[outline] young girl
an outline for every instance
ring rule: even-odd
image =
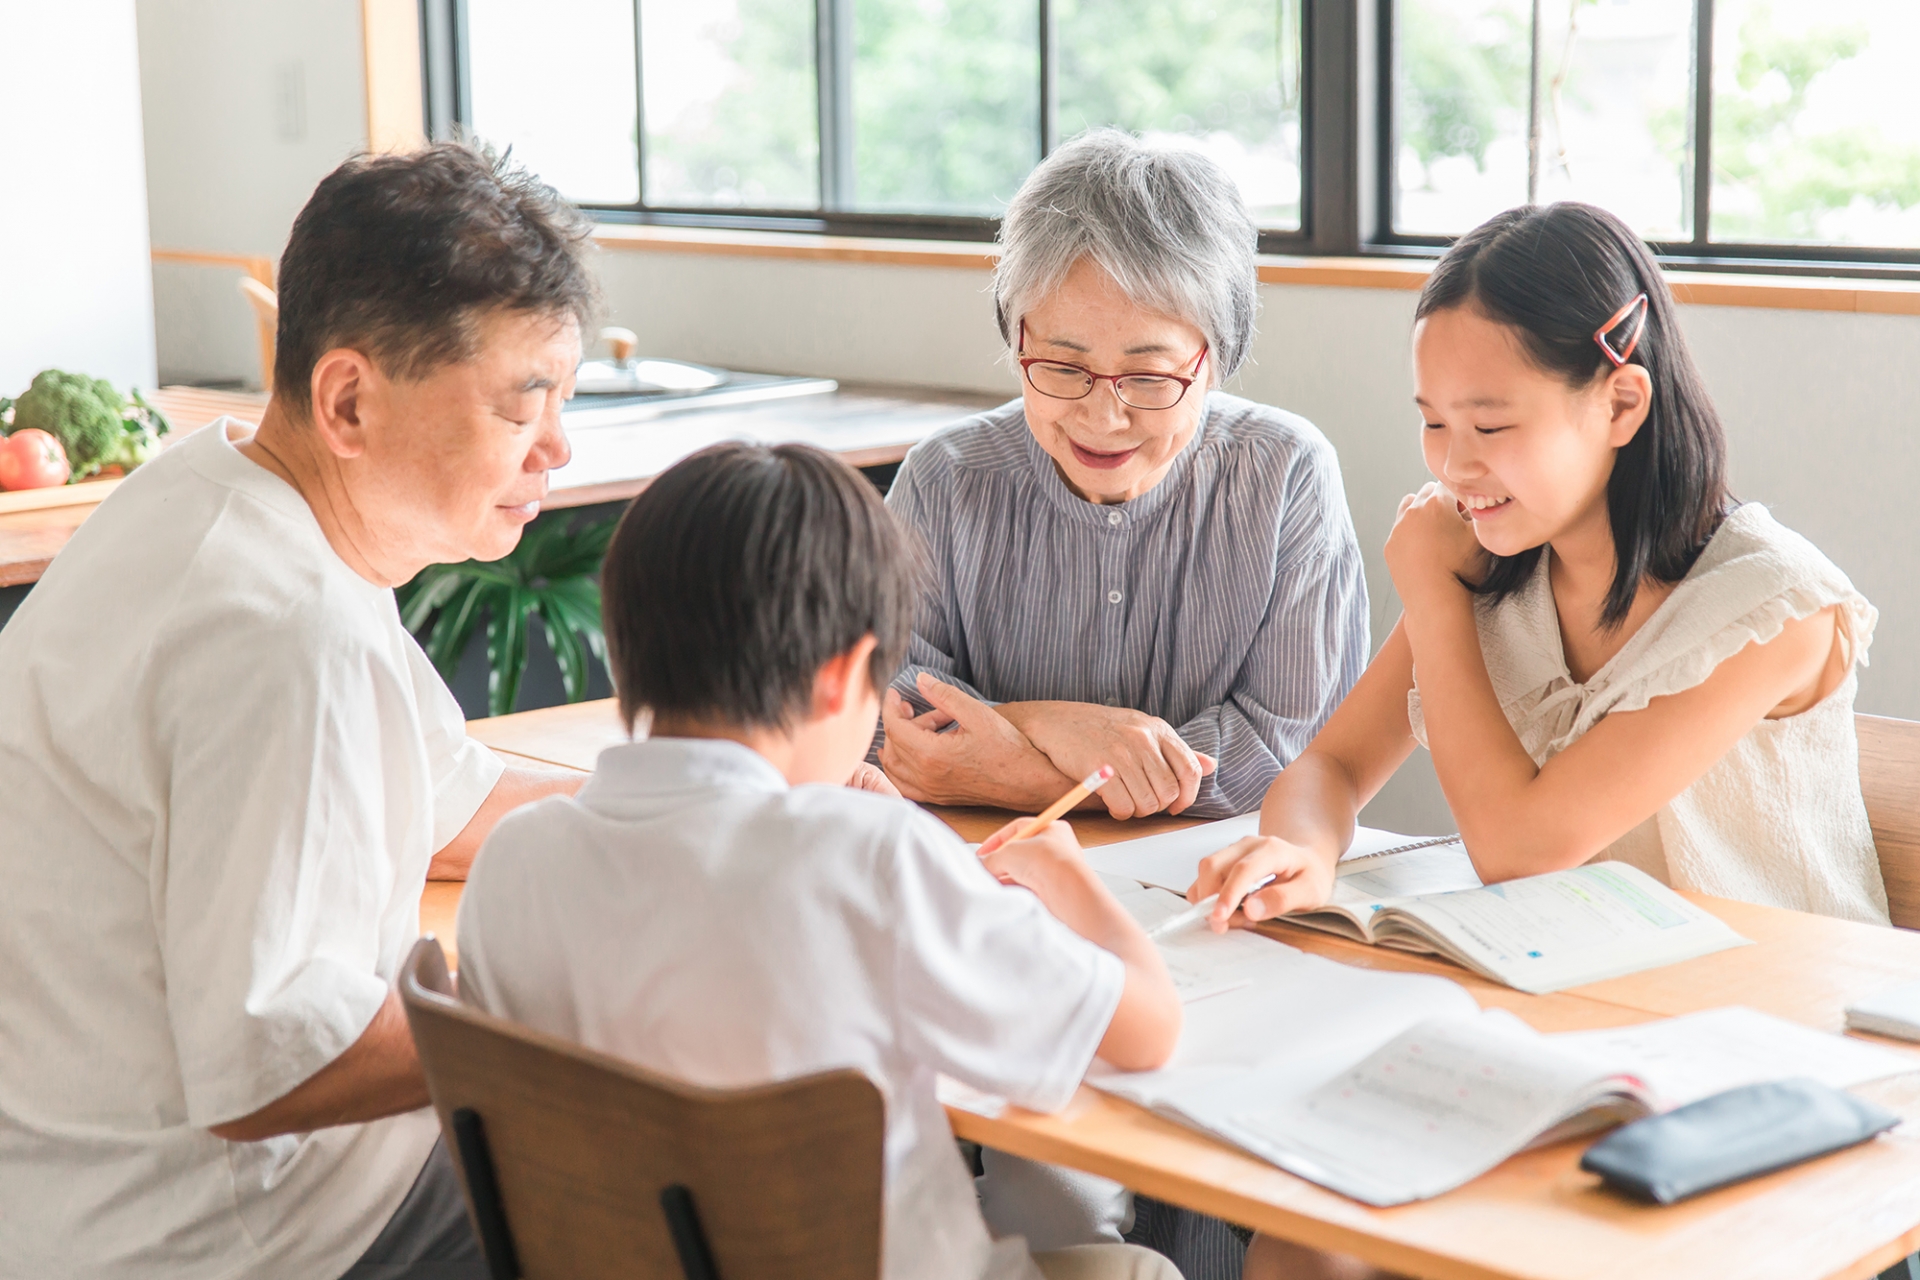
[[[1425,460],[1436,481],[1404,500],[1384,553],[1405,612],[1361,680],[1307,750],[1269,788],[1260,832],[1207,859],[1189,897],[1221,894],[1212,922],[1221,929],[1237,907],[1255,921],[1324,902],[1360,809],[1420,742],[1430,747],[1441,785],[1481,878],[1493,882],[1575,866],[1598,857],[1625,861],[1678,888],[1885,925],[1887,902],[1859,784],[1853,701],[1877,613],[1823,554],[1756,504],[1738,504],[1728,495],[1723,429],[1685,345],[1667,287],[1650,252],[1616,217],[1586,205],[1568,203],[1504,212],[1460,240],[1438,264],[1417,305],[1413,361]]]

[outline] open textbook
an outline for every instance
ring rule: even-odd
[[[1434,1196],[1476,1177],[1522,1149],[1666,1110],[1741,1085],[1806,1076],[1842,1088],[1920,1068],[1920,1058],[1812,1030],[1744,1008],[1725,1008],[1606,1031],[1541,1035],[1504,1011],[1420,1023],[1304,1094],[1214,1118],[1213,1130],[1221,1136],[1295,1173],[1369,1204],[1390,1205]]]
[[[1291,1172],[1368,1203],[1387,1205],[1428,1197],[1470,1180],[1521,1149],[1761,1081],[1807,1076],[1843,1088],[1920,1068],[1920,1055],[1817,1032],[1748,1009],[1728,1008],[1618,1028],[1543,1036],[1503,1011],[1483,1011],[1460,984],[1435,976],[1358,969],[1306,953],[1261,934],[1240,930],[1217,936],[1199,924],[1163,935],[1157,943],[1185,1003],[1182,1034],[1171,1062],[1154,1072],[1118,1073],[1096,1061],[1088,1083],[1240,1147]],[[1102,874],[1130,914],[1148,928],[1181,912],[1183,898],[1118,876]],[[944,1080],[940,1096],[950,1104],[992,1116],[1004,1101]]]
[[[1723,922],[1626,863],[1603,862],[1482,887],[1467,851],[1456,838],[1436,842],[1362,827],[1337,870],[1335,887],[1325,907],[1287,917],[1293,923],[1396,949],[1441,955],[1498,982],[1532,993],[1557,991],[1749,943]],[[1098,870],[1181,893],[1193,882],[1201,858],[1257,830],[1257,814],[1089,850],[1089,862]]]
[[[1158,943],[1185,1001],[1185,1024],[1174,1058],[1158,1071],[1122,1074],[1097,1066],[1089,1082],[1191,1126],[1213,1133],[1292,1172],[1368,1203],[1387,1205],[1433,1196],[1469,1180],[1526,1147],[1667,1109],[1740,1085],[1805,1076],[1842,1088],[1920,1068],[1920,1056],[1819,1032],[1744,1008],[1726,1008],[1617,1028],[1542,1036],[1505,1011],[1482,1011],[1464,988],[1444,978],[1353,969],[1244,930],[1217,935],[1198,925],[1163,936]],[[1148,927],[1181,911],[1178,896],[1103,875],[1131,915]]]

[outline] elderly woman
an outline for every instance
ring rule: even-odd
[[[1022,377],[1022,398],[935,435],[910,453],[887,500],[930,548],[933,578],[903,674],[886,701],[880,764],[909,798],[1037,811],[1104,762],[1118,772],[1098,797],[1117,818],[1165,811],[1219,817],[1255,810],[1272,778],[1305,746],[1352,686],[1368,658],[1368,611],[1362,564],[1331,445],[1305,419],[1213,390],[1247,359],[1257,307],[1256,230],[1232,181],[1206,158],[1103,129],[1064,145],[1036,170],[1007,209],[994,291],[1000,327]],[[1243,1244],[1224,1224],[1128,1197],[1119,1185],[987,1151],[981,1191],[989,1225],[1044,1249],[1119,1237],[1121,1230],[1170,1254],[1190,1280],[1237,1278]]]
[[[934,578],[904,671],[886,700],[880,765],[907,797],[1036,812],[1104,762],[1117,772],[1098,797],[1120,819],[1163,811],[1219,818],[1256,809],[1267,785],[1313,736],[1357,678],[1368,657],[1368,605],[1361,560],[1331,445],[1307,420],[1213,390],[1248,358],[1257,307],[1256,230],[1232,181],[1209,159],[1101,129],[1063,146],[1038,167],[1007,208],[994,287],[999,326],[1022,376],[1021,399],[935,434],[908,455],[887,501],[929,546]]]

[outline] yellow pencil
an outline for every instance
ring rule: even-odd
[[[1114,769],[1109,765],[1103,765],[1009,838],[1013,841],[1024,840],[1032,837],[1071,810],[1114,776]]]

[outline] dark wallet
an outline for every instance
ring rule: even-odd
[[[1739,1087],[1625,1126],[1590,1147],[1579,1168],[1600,1175],[1609,1185],[1636,1198],[1666,1204],[1862,1142],[1900,1123],[1900,1116],[1810,1078]]]

